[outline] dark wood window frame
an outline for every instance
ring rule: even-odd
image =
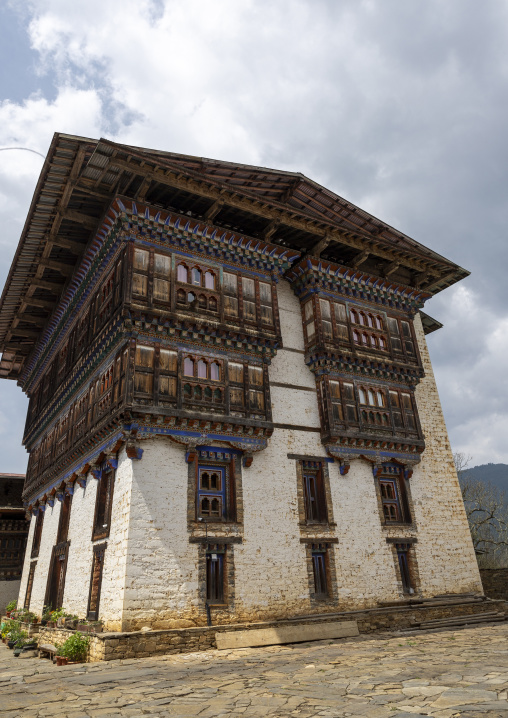
[[[231,453],[231,457],[229,462],[219,461],[208,461],[204,458],[194,462],[196,467],[195,486],[195,520],[199,520],[208,523],[218,522],[222,523],[229,522],[235,523],[237,519],[235,475],[235,455]],[[202,498],[209,498],[210,502],[214,499],[220,500],[221,505],[221,516],[205,515],[201,510]],[[216,490],[208,489],[202,485],[203,473],[208,473],[211,475],[215,469],[220,474],[221,486],[220,490]]]
[[[53,609],[57,609],[62,607],[65,587],[65,583],[69,549],[70,543],[68,540],[53,546],[48,576],[44,605],[49,606]]]
[[[88,601],[87,610],[87,620],[98,620],[99,615],[100,601],[105,554],[107,547],[107,542],[93,545],[93,552]]]
[[[45,512],[39,508],[36,518],[33,537],[31,553],[31,558],[37,558],[39,555],[40,546],[42,534],[44,520],[44,516]]]
[[[110,532],[113,497],[114,493],[115,475],[116,471],[109,464],[104,463],[99,472],[100,476],[97,480],[97,490],[93,528],[92,537],[92,541],[103,539],[108,537]]]
[[[404,476],[404,470],[402,466],[390,464],[384,464],[382,469],[376,480],[379,494],[382,523],[387,526],[401,524],[409,525],[413,523],[409,501],[407,482]]]
[[[305,460],[301,462],[302,466],[302,477],[304,493],[305,517],[306,523],[327,524],[329,523],[328,511],[322,462],[310,461]]]
[[[205,561],[205,588],[206,602],[210,605],[223,605],[227,603],[226,588],[227,564],[226,545],[218,543],[216,544],[208,544],[206,548]]]
[[[27,585],[25,594],[24,605],[24,610],[29,610],[30,603],[33,586],[34,576],[37,564],[37,561],[31,561],[30,564],[29,572],[27,580]]]

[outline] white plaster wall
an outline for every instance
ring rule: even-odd
[[[25,552],[21,579],[18,592],[18,609],[23,607],[26,591],[31,559],[30,558],[36,519],[32,514],[30,522]]]
[[[421,424],[425,435],[426,447],[420,464],[416,467],[410,482],[418,529],[418,543],[416,547],[420,577],[424,593],[428,596],[444,593],[456,593],[474,591],[483,592],[482,586],[465,513],[449,440],[424,333],[419,315],[415,320],[418,342],[426,376],[417,387],[416,396]]]
[[[47,506],[45,511],[39,553],[35,572],[30,605],[30,610],[40,616],[42,613],[47,586],[47,582],[53,546],[55,545],[61,504],[56,500],[53,507]],[[31,521],[34,523],[34,516]],[[24,600],[24,593],[22,597]]]
[[[5,614],[5,609],[8,603],[9,603],[13,600],[17,600],[20,593],[20,580],[14,580],[10,581],[0,580],[0,616]]]
[[[353,460],[346,476],[340,475],[338,463],[329,464],[330,484],[335,521],[337,525],[336,534],[339,540],[336,550],[336,561],[340,600],[342,609],[375,606],[379,600],[385,601],[399,598],[396,571],[391,548],[386,541],[387,534],[381,522],[372,468],[372,464],[364,460]]]
[[[103,572],[99,611],[99,618],[104,621],[106,628],[110,630],[121,630],[123,626],[123,616],[126,588],[126,574],[128,558],[128,546],[129,524],[132,509],[134,505],[132,498],[134,467],[135,462],[128,458],[124,448],[119,455],[118,467],[116,471],[111,518],[110,534],[108,538],[94,543],[107,542]],[[88,601],[89,584],[91,572],[91,555],[90,557],[86,593]]]
[[[198,546],[190,543],[187,525],[188,471],[184,447],[175,445],[171,439],[160,438],[143,442],[144,453],[141,461],[132,463],[133,472],[124,609],[124,626],[130,628],[151,625],[156,628],[193,626],[198,604]]]
[[[86,487],[80,487],[76,482],[72,500],[68,534],[68,538],[70,542],[63,601],[63,607],[71,613],[85,618],[87,609],[89,584],[92,559],[92,544],[91,540],[97,490],[97,481],[88,474]]]

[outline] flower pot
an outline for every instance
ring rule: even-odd
[[[15,647],[13,650],[13,655],[14,657],[18,657],[22,651],[24,649],[21,647]]]
[[[47,621],[47,627],[50,628],[55,628],[56,626],[56,622],[52,621]]]
[[[7,611],[6,614],[7,617],[10,617],[11,615],[11,611]]]
[[[41,620],[41,626],[46,626],[48,622],[47,620]]]
[[[9,649],[13,649],[17,641],[8,641],[8,645]]]
[[[67,665],[68,661],[68,658],[66,657],[61,656],[57,656],[56,659],[57,666],[60,666]]]

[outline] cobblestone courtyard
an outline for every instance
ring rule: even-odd
[[[381,636],[285,646],[231,651],[211,651],[187,655],[57,667],[42,659],[15,659],[6,646],[0,644],[0,714],[1,718],[56,716],[75,718],[117,716],[160,716],[213,718],[217,716],[294,716],[298,718],[355,716],[412,718],[430,715],[442,718],[491,718],[508,717],[508,624],[410,636]]]

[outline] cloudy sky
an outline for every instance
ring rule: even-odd
[[[428,338],[453,449],[471,454],[474,463],[508,462],[508,305],[507,298],[508,242],[508,0],[193,0],[0,0],[0,147],[22,146],[46,154],[53,132],[58,131],[213,158],[300,171],[473,272],[472,276],[429,302],[426,309],[446,327]],[[43,160],[34,152],[0,152],[0,283],[3,287]],[[27,454],[20,445],[26,409],[25,396],[12,382],[0,382],[0,471],[25,471]]]

